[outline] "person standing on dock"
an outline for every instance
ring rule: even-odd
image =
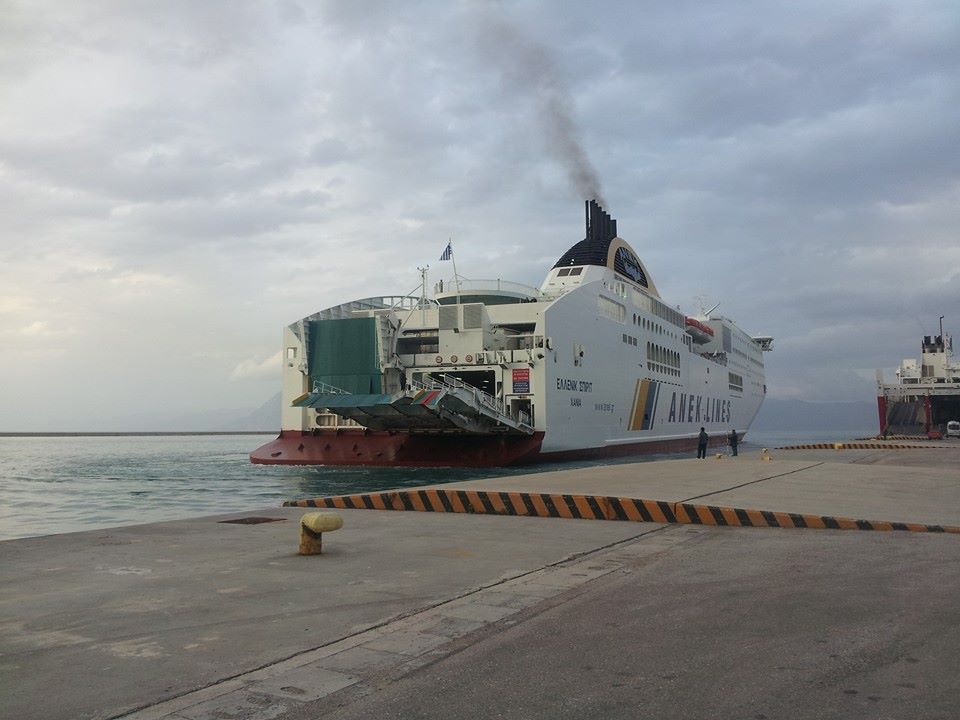
[[[732,454],[735,458],[738,454],[738,436],[736,430],[732,430],[729,436],[728,440],[732,451]]]
[[[701,426],[698,438],[698,442],[697,459],[705,459],[709,438],[708,434],[705,432],[705,428]]]

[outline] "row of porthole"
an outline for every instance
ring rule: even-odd
[[[649,360],[679,369],[680,365],[680,353],[657,345],[649,342],[647,344],[647,356]]]
[[[474,359],[473,355],[467,354],[464,358],[465,363],[472,363]],[[449,361],[450,364],[456,364],[459,359],[457,355],[451,355]],[[436,364],[444,364],[443,356],[439,355],[435,358]]]
[[[634,324],[647,330],[668,336],[675,339],[677,338],[677,334],[668,330],[663,326],[658,323],[645,319],[641,315],[633,314],[633,324]]]
[[[648,361],[647,366],[650,370],[677,377],[680,377],[680,370],[668,367],[652,361]]]

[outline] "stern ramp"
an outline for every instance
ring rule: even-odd
[[[529,417],[522,413],[516,416],[509,413],[504,402],[454,377],[445,376],[412,383],[402,391],[394,394],[355,394],[321,383],[315,384],[313,392],[302,395],[290,404],[294,407],[323,409],[373,430],[449,430],[481,434],[532,434],[534,430]]]

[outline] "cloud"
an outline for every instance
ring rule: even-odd
[[[448,272],[434,261],[452,236],[461,274],[539,284],[550,265],[583,234],[582,200],[564,158],[588,161],[622,235],[637,249],[667,302],[689,308],[704,294],[748,331],[775,335],[777,350],[767,356],[770,394],[814,399],[871,397],[872,382],[864,367],[889,367],[917,350],[917,337],[960,304],[956,229],[960,216],[960,31],[949,3],[853,2],[723,5],[686,0],[652,7],[605,1],[587,5],[351,2],[198,4],[181,0],[155,5],[47,0],[0,7],[0,93],[5,98],[0,128],[0,377],[11,390],[0,397],[0,429],[44,425],[51,404],[70,403],[70,427],[136,411],[145,380],[170,412],[259,404],[276,390],[280,327],[313,311],[359,296],[402,292],[418,284],[417,265],[430,264],[432,280]]]
[[[173,277],[157,273],[124,271],[109,279],[109,283],[119,286],[148,287],[168,287],[177,283],[177,279]]]
[[[252,379],[268,377],[279,380],[282,358],[282,353],[278,351],[277,353],[261,361],[250,359],[245,360],[238,364],[233,370],[230,375],[230,380],[237,380]]]
[[[8,295],[0,295],[0,314],[14,313],[22,311],[30,307],[32,302],[30,298],[26,296]]]
[[[43,321],[36,321],[20,329],[20,334],[30,337],[33,337],[45,335],[49,333],[49,331],[47,323]]]

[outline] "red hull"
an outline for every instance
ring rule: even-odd
[[[887,432],[887,401],[885,396],[878,396],[878,408],[880,431],[881,435],[885,435]]]
[[[538,462],[688,451],[695,451],[697,441],[695,437],[548,453],[540,452],[544,433],[539,432],[529,436],[473,436],[413,433],[402,431],[341,430],[308,432],[282,431],[278,438],[250,453],[251,462],[261,464],[399,466],[422,467],[485,467],[527,464]],[[726,438],[713,438],[711,445],[724,444]]]

